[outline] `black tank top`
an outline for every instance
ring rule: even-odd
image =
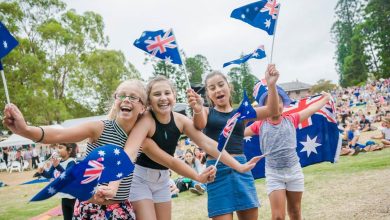
[[[209,137],[214,140],[218,142],[219,135],[225,126],[227,122],[234,114],[236,110],[234,110],[229,113],[219,112],[213,108],[209,108],[209,112],[206,126],[204,129],[204,133]],[[243,142],[244,132],[245,126],[243,121],[236,124],[234,129],[230,137],[225,149],[228,153],[233,154],[243,154]]]
[[[169,123],[165,124],[160,123],[157,119],[152,111],[149,111],[154,119],[156,126],[155,132],[151,138],[153,140],[154,140],[159,147],[170,155],[173,156],[179,139],[181,134],[180,130],[176,126],[174,118],[173,113],[171,113],[171,119]],[[145,154],[141,152],[136,161],[138,165],[149,168],[163,170],[169,169],[157,163],[152,160]]]

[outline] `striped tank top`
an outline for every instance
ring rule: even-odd
[[[128,136],[123,130],[116,122],[115,120],[103,120],[104,125],[104,129],[101,135],[96,142],[92,143],[87,143],[87,149],[86,151],[87,155],[92,151],[98,147],[102,146],[106,144],[111,144],[119,146],[124,148],[125,144],[127,140]],[[126,200],[129,195],[131,183],[134,174],[130,174],[130,175],[122,179],[120,184],[116,196],[112,200]],[[101,185],[107,185],[106,183]]]

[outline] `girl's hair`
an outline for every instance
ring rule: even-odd
[[[151,79],[150,79],[146,87],[147,103],[149,106],[150,102],[150,94],[152,89],[154,85],[155,84],[159,82],[166,82],[170,87],[175,96],[176,96],[176,89],[173,83],[166,77],[162,75],[158,75]]]
[[[69,152],[69,157],[76,158],[76,156],[77,144],[75,143],[60,143],[59,145],[65,146],[66,147],[66,151]]]
[[[230,90],[231,94],[232,92],[232,87],[229,83],[225,75],[222,73],[218,71],[212,71],[212,72],[208,74],[205,78],[205,85],[206,97],[210,106],[214,107],[215,105],[211,99],[209,98],[208,89],[208,80],[213,77],[216,76],[221,76],[228,86]],[[230,95],[229,100],[230,105],[232,106],[232,95]]]
[[[184,156],[188,153],[190,153],[192,155],[193,159],[192,160],[192,164],[195,164],[195,156],[192,150],[191,149],[187,149],[184,155]],[[187,160],[184,160],[186,164],[191,165],[189,164],[188,164]]]
[[[146,94],[146,90],[144,85],[140,80],[134,79],[130,79],[132,80],[127,80],[122,82],[117,88],[113,94],[112,97],[115,97],[115,95],[119,88],[120,88],[127,85],[134,85],[139,88],[138,89],[137,91],[139,92],[141,101],[142,101],[143,105],[145,105],[147,99]],[[114,98],[111,103],[111,107],[109,112],[108,115],[108,119],[113,120],[116,118],[118,111],[118,109],[116,109],[115,102]]]

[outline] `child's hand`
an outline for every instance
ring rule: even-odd
[[[188,89],[187,92],[187,97],[189,106],[195,111],[193,112],[200,112],[202,110],[203,106],[203,101],[202,97],[198,94],[192,89]]]
[[[17,134],[21,134],[27,130],[27,125],[22,114],[18,108],[13,104],[7,104],[5,107],[4,112],[3,125],[5,126],[14,133]]]
[[[216,174],[216,170],[215,166],[210,166],[206,168],[202,173],[198,175],[197,181],[202,183],[213,182]]]
[[[262,154],[264,155],[257,156],[252,158],[251,160],[244,164],[241,164],[238,170],[237,171],[241,172],[239,173],[244,173],[248,171],[249,171],[254,168],[258,161],[259,161],[267,155],[268,154]]]
[[[326,92],[322,91],[321,94],[327,101],[330,101],[332,98],[330,94]]]
[[[265,73],[265,78],[267,82],[268,86],[273,85],[275,85],[279,77],[279,71],[276,69],[275,64],[269,64]]]
[[[94,199],[99,202],[103,202],[108,199],[112,199],[116,194],[116,190],[115,190],[109,186],[107,186],[101,185],[103,186],[99,186],[94,196]]]
[[[51,162],[53,166],[53,167],[57,167],[59,165],[60,161],[60,159],[58,158],[53,158],[52,157]]]

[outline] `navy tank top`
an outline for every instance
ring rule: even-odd
[[[204,129],[204,133],[213,140],[218,141],[219,136],[221,132],[225,126],[227,122],[235,113],[235,109],[229,113],[219,112],[213,108],[209,108],[209,112],[206,126]],[[243,121],[236,124],[232,134],[231,135],[225,149],[229,154],[243,154],[243,142],[244,132],[245,126]]]
[[[181,134],[180,130],[176,126],[174,118],[173,113],[171,113],[171,120],[167,124],[163,124],[159,122],[152,111],[149,111],[154,119],[156,126],[155,132],[151,138],[162,150],[166,152],[170,155],[173,156],[179,139]],[[136,161],[138,165],[149,168],[163,170],[169,169],[155,162],[149,158],[146,154],[141,152]]]

